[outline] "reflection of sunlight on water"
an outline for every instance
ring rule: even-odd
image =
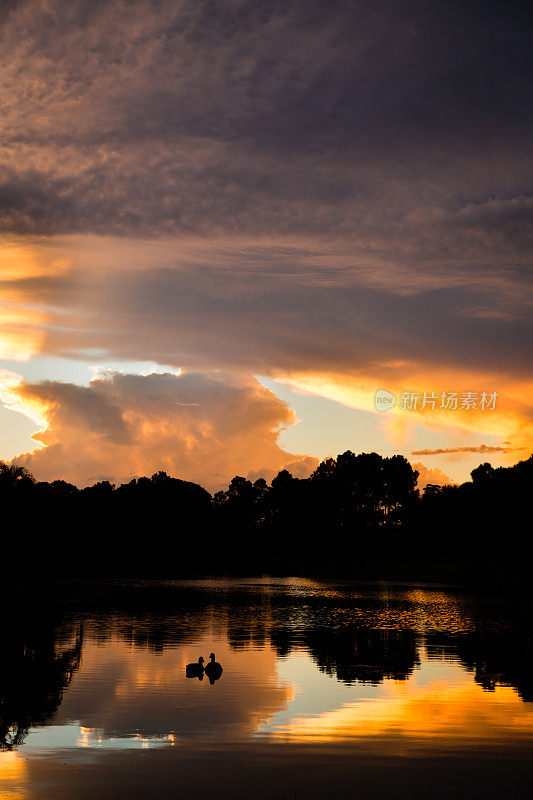
[[[514,740],[518,737],[533,739],[533,706],[524,703],[513,688],[500,686],[490,693],[475,683],[459,664],[447,661],[429,662],[424,660],[407,680],[385,680],[379,684],[342,685],[333,677],[319,672],[308,655],[302,653],[280,660],[280,679],[290,675],[295,684],[295,693],[292,701],[256,733],[290,743],[343,741],[368,737],[398,737],[419,747],[422,739],[425,747],[436,748],[461,740],[462,745],[469,742]]]
[[[173,734],[168,734],[155,737],[146,738],[139,734],[134,734],[127,737],[104,737],[103,733],[101,729],[92,729],[79,726],[79,735],[76,741],[76,746],[80,747],[91,748],[95,747],[106,749],[146,749],[168,745],[173,746],[175,742],[175,738]]]
[[[36,754],[58,750],[74,748],[95,748],[105,750],[135,750],[174,745],[174,736],[170,734],[163,734],[159,736],[145,737],[137,733],[125,736],[106,736],[101,728],[88,728],[76,722],[70,722],[63,725],[50,725],[45,727],[32,729],[20,749],[23,754],[29,752]]]
[[[24,757],[18,753],[13,751],[0,752],[0,798],[12,800],[24,800],[27,796],[25,785],[28,779],[28,769],[26,761]]]

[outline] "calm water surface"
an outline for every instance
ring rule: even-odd
[[[470,598],[452,591],[401,586],[325,585],[299,580],[121,583],[106,597],[94,592],[41,609],[30,607],[22,616],[4,613],[0,698],[0,798],[180,798],[359,798],[530,797],[532,788],[533,694],[531,616],[519,602]],[[185,665],[214,651],[224,671],[217,682],[185,678]]]

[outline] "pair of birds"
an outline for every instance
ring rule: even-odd
[[[201,655],[197,661],[186,665],[186,676],[190,678],[197,677],[202,681],[204,673],[205,673],[209,679],[211,684],[220,678],[223,670],[221,664],[215,660],[215,654],[211,653],[209,657],[211,659],[204,668],[204,659]]]

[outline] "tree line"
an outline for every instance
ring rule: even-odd
[[[531,522],[532,516],[533,456],[511,467],[495,469],[485,462],[471,472],[472,480],[460,485],[426,486],[423,492],[417,489],[418,474],[402,455],[385,458],[373,452],[356,455],[349,451],[323,461],[308,479],[296,478],[284,469],[269,483],[261,478],[253,482],[237,475],[226,489],[213,495],[197,484],[168,476],[164,471],[117,486],[105,481],[81,489],[60,479],[50,482],[37,481],[25,468],[0,462],[0,502],[2,510],[3,554],[10,574],[90,574],[212,574],[248,571],[298,574],[323,568],[347,575],[365,560],[391,565],[420,559],[432,563],[473,559],[478,562],[517,557],[527,567],[532,550]]]

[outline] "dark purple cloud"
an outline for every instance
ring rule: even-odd
[[[0,47],[10,56],[5,66],[3,113],[3,154],[0,178],[0,226],[5,232],[27,233],[90,232],[148,236],[179,233],[337,235],[355,234],[370,246],[404,257],[406,245],[417,258],[454,258],[463,247],[477,245],[477,263],[497,248],[506,250],[506,266],[521,263],[530,244],[531,186],[527,157],[531,152],[531,60],[526,3],[409,0],[353,3],[349,0],[270,2],[98,2],[87,0],[69,3],[29,1],[10,4],[0,21]]]
[[[52,277],[47,275],[3,282],[4,291],[12,290],[22,303],[43,303],[52,309],[50,323],[43,332],[42,350],[56,355],[74,355],[86,348],[96,348],[116,359],[143,359],[192,368],[233,368],[267,373],[274,370],[373,374],[378,384],[403,377],[404,389],[416,364],[451,370],[470,369],[473,375],[484,372],[524,380],[530,376],[532,331],[530,294],[520,276],[493,274],[491,281],[472,270],[463,275],[457,265],[446,275],[439,271],[422,279],[411,272],[337,266],[326,268],[320,263],[328,256],[296,248],[277,251],[275,247],[242,246],[238,250],[208,243],[197,245],[196,260],[192,251],[180,254],[180,243],[157,246],[138,243],[139,255],[112,240],[101,263],[89,255],[74,269]],[[137,257],[145,266],[139,269],[131,260]]]

